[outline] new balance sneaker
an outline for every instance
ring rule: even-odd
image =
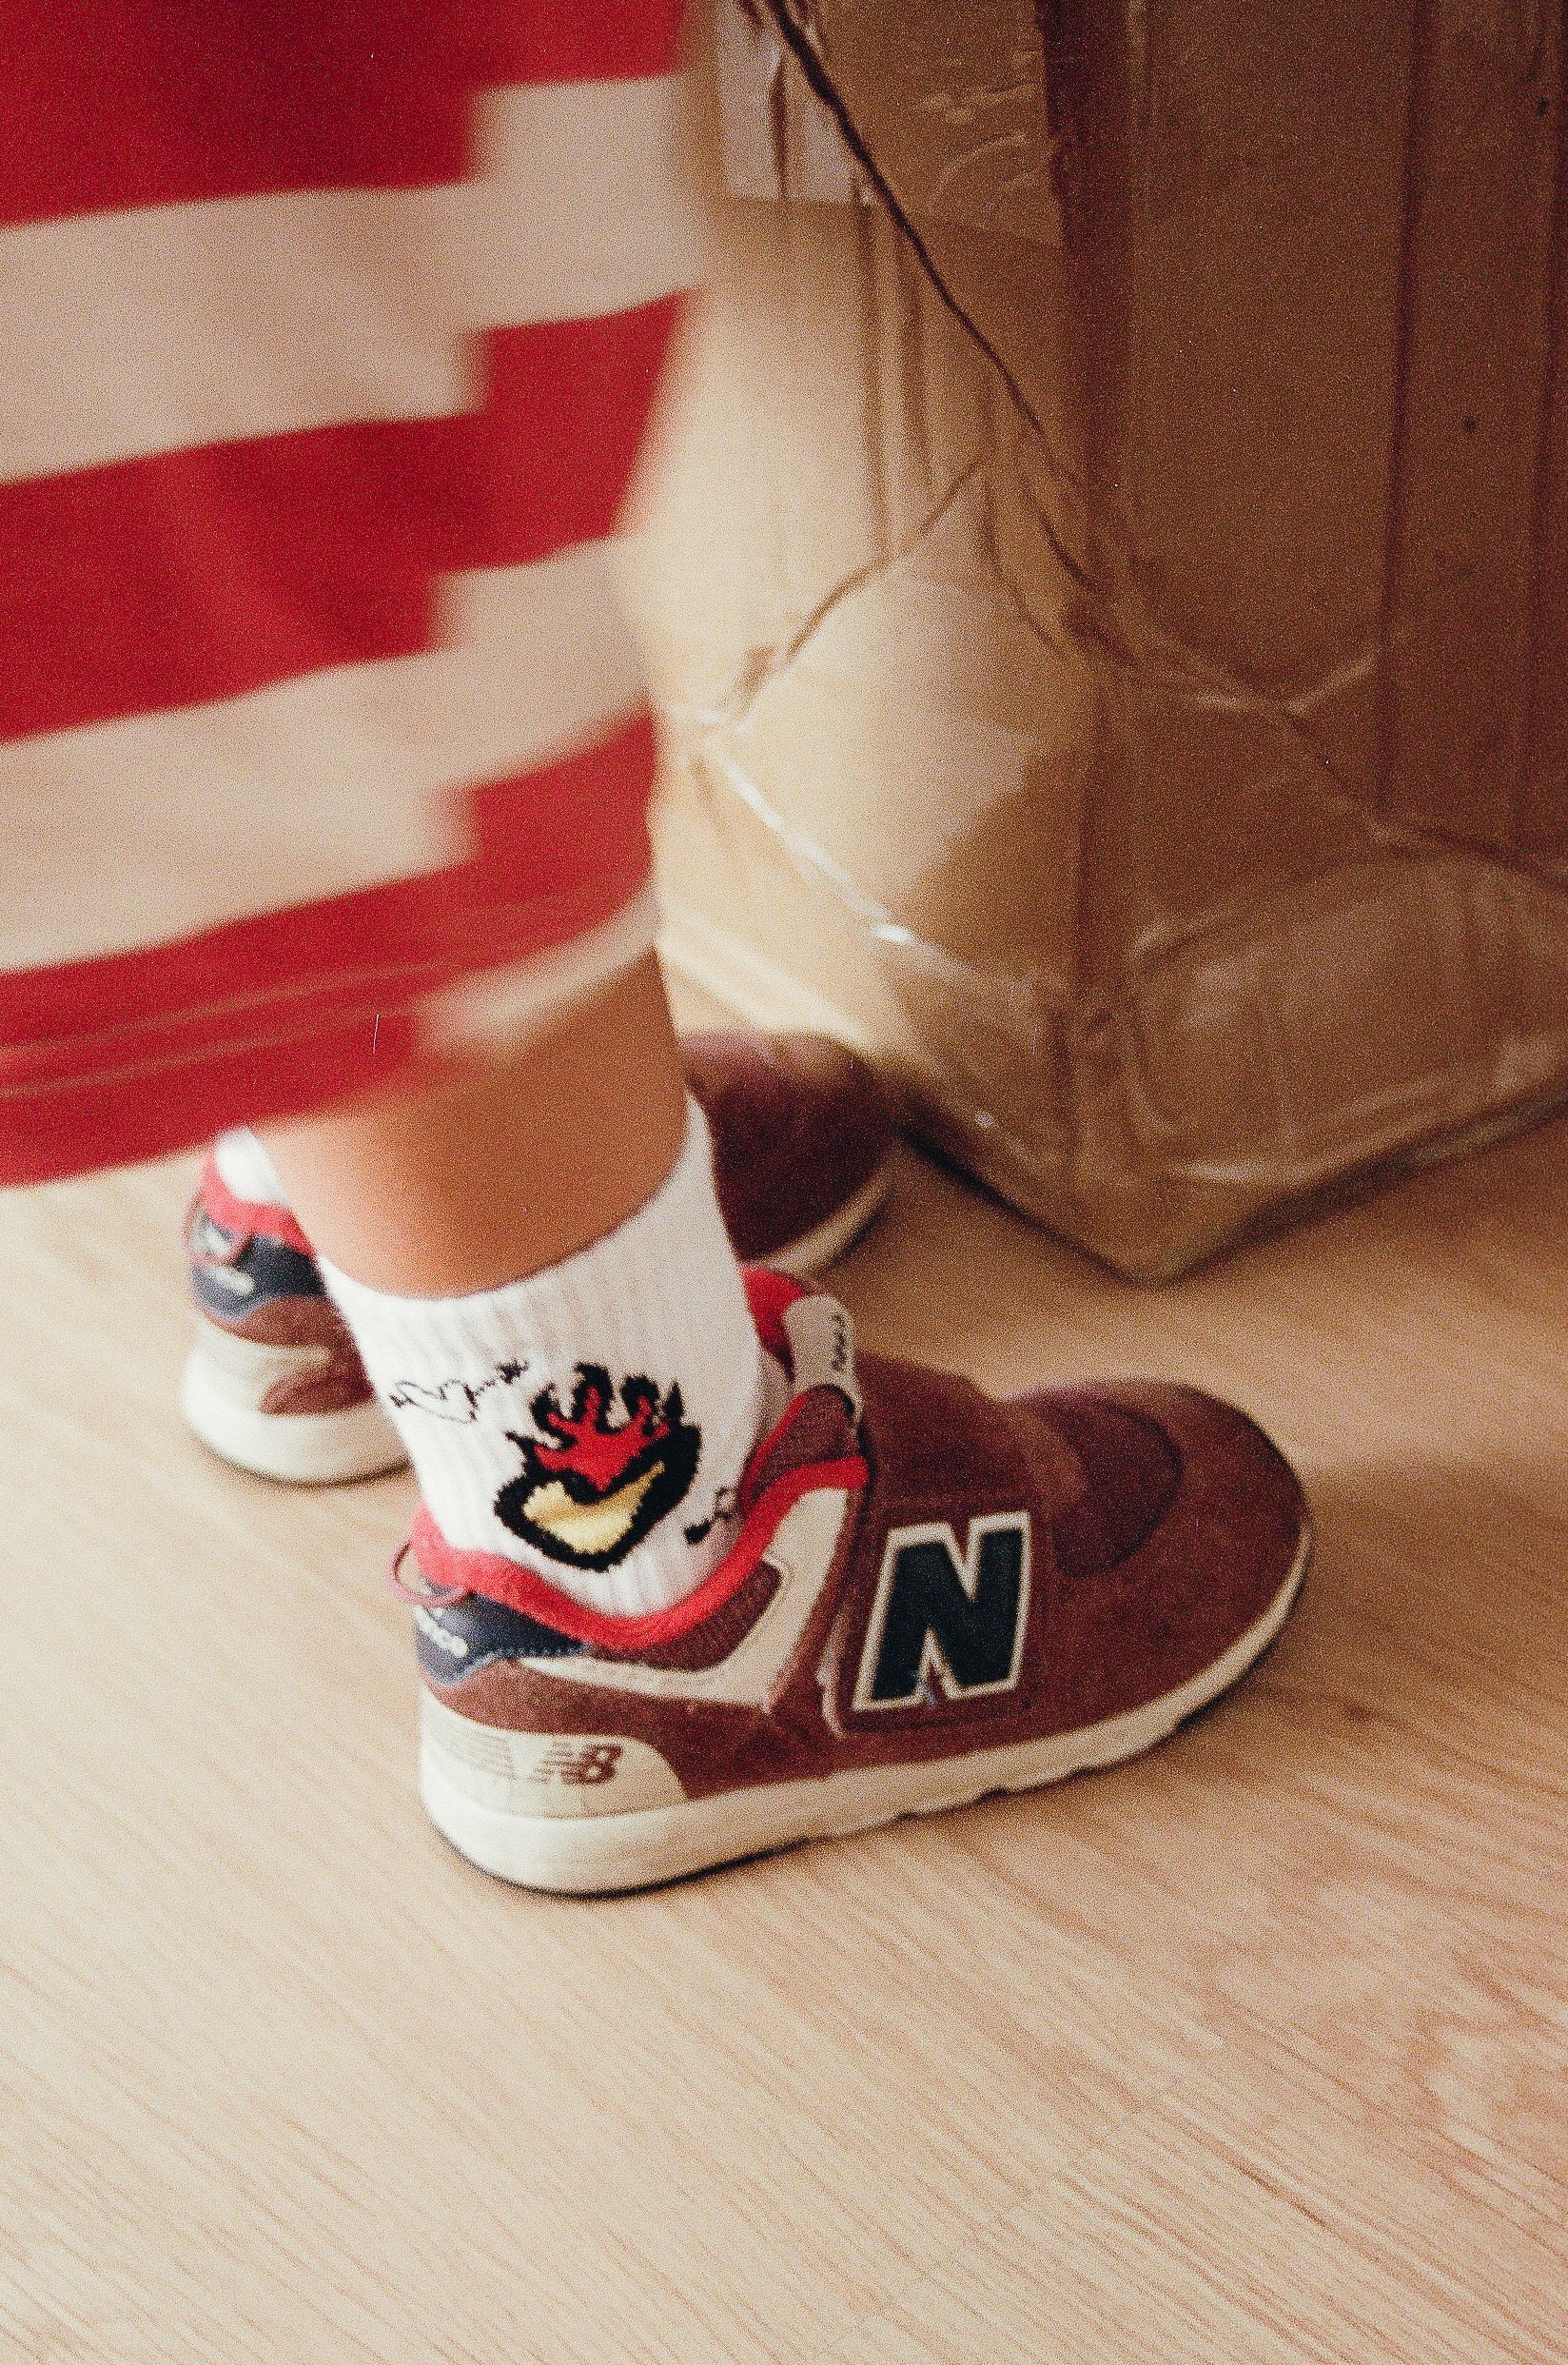
[[[1238,1681],[1281,1632],[1307,1567],[1310,1528],[1298,1481],[1271,1442],[1242,1413],[1184,1387],[1122,1382],[990,1400],[961,1378],[867,1356],[856,1370],[848,1316],[833,1300],[776,1275],[752,1273],[748,1286],[763,1343],[792,1377],[789,1408],[755,1450],[740,1488],[738,1541],[700,1590],[670,1611],[624,1619],[596,1615],[511,1560],[452,1549],[422,1508],[393,1574],[413,1601],[422,1695],[421,1796],[440,1831],[484,1870],[533,1887],[583,1893],[637,1887],[760,1851],[1049,1783],[1144,1752]],[[614,1514],[613,1426],[594,1437],[575,1478],[554,1435],[551,1484],[579,1520]]]
[[[219,1455],[243,1468],[287,1482],[323,1484],[368,1476],[399,1467],[405,1457],[400,1438],[372,1390],[352,1336],[324,1288],[307,1238],[284,1207],[241,1200],[226,1187],[209,1153],[187,1217],[186,1240],[189,1283],[197,1309],[198,1335],[185,1367],[179,1401],[187,1425]]]
[[[199,1330],[181,1383],[181,1410],[197,1435],[225,1459],[262,1475],[297,1483],[337,1483],[392,1469],[406,1458],[395,1429],[374,1395],[350,1334],[323,1288],[306,1237],[286,1208],[237,1198],[208,1154],[186,1221],[186,1251]],[[868,1063],[824,1036],[711,1033],[688,1036],[683,1044],[688,1084],[711,1125],[719,1203],[738,1255],[793,1273],[814,1273],[850,1247],[878,1213],[892,1184],[893,1124],[887,1094]]]

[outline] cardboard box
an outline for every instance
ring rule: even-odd
[[[1302,1202],[1521,1123],[1568,1098],[1568,378],[1557,369],[1564,187],[1559,12],[1459,0],[1153,0],[1136,10],[1079,0],[780,0],[781,14],[720,0],[703,82],[717,255],[714,295],[686,361],[636,567],[672,750],[661,857],[673,958],[755,1020],[828,1025],[877,1052],[906,1084],[917,1129],[1031,1213],[1130,1274],[1164,1276]]]

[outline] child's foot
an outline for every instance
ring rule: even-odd
[[[324,1289],[308,1241],[288,1211],[260,1184],[230,1188],[209,1153],[187,1220],[186,1243],[199,1333],[182,1380],[181,1406],[189,1427],[218,1454],[241,1467],[279,1480],[321,1484],[368,1476],[402,1465],[405,1450],[371,1388],[350,1333]],[[794,1273],[814,1273],[846,1251],[874,1219],[891,1186],[893,1128],[886,1094],[868,1064],[825,1036],[714,1033],[688,1037],[683,1046],[690,1090],[710,1119],[719,1204],[737,1255]]]
[[[747,1283],[764,1346],[794,1376],[789,1407],[751,1456],[738,1491],[739,1537],[714,1573],[676,1607],[631,1619],[595,1613],[514,1560],[451,1548],[423,1509],[401,1562],[400,1586],[413,1597],[424,1697],[421,1787],[433,1821],[462,1853],[483,1868],[532,1887],[588,1892],[636,1887],[755,1852],[1053,1781],[1143,1752],[1239,1680],[1281,1631],[1305,1574],[1310,1536],[1303,1495],[1287,1463],[1244,1415],[1190,1389],[1136,1382],[1043,1391],[997,1403],[955,1377],[868,1356],[856,1373],[848,1318],[833,1300],[760,1271]],[[579,1517],[592,1508],[593,1477],[569,1482]]]

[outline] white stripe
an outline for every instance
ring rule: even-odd
[[[0,967],[18,968],[88,957],[436,868],[464,857],[458,790],[544,764],[603,735],[641,702],[639,661],[616,602],[609,544],[595,542],[527,567],[459,576],[448,585],[453,644],[423,656],[323,672],[236,699],[35,738],[0,746]]]
[[[480,242],[473,277],[474,319],[480,324],[604,316],[693,286],[704,276],[706,233],[683,144],[684,78],[666,76],[639,81],[539,86],[492,92],[482,106],[480,121],[481,186],[503,193],[509,234]]]
[[[207,443],[363,419],[441,416],[469,406],[473,396],[450,313],[451,190],[287,194],[93,216],[10,229],[0,235],[0,479],[13,481]]]
[[[480,175],[469,183],[420,190],[300,192],[83,216],[0,230],[0,481],[17,481],[199,445],[360,421],[449,416],[477,404],[471,329],[615,313],[695,284],[701,271],[700,224],[679,155],[680,77],[638,81],[520,88],[489,93],[480,105]]]
[[[480,974],[425,998],[418,1008],[423,1042],[434,1053],[452,1053],[481,1043],[500,1053],[515,1050],[655,949],[659,916],[656,893],[650,882],[613,918],[575,938],[521,963]]]

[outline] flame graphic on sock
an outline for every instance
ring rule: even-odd
[[[688,1493],[701,1454],[701,1431],[686,1419],[678,1383],[661,1394],[653,1381],[637,1374],[616,1385],[603,1366],[578,1365],[570,1405],[563,1408],[554,1385],[541,1390],[529,1408],[540,1436],[506,1432],[522,1456],[523,1471],[501,1488],[495,1501],[496,1515],[510,1531],[553,1560],[579,1567],[605,1570],[620,1562]]]
[[[549,1389],[533,1405],[534,1417],[560,1445],[537,1445],[536,1457],[540,1467],[554,1473],[573,1469],[597,1488],[605,1490],[622,1478],[633,1460],[648,1446],[665,1439],[671,1431],[656,1394],[647,1382],[637,1379],[624,1384],[621,1393],[629,1417],[617,1427],[607,1418],[612,1399],[607,1378],[601,1387],[597,1373],[585,1374],[571,1413],[562,1413]],[[676,1421],[681,1408],[678,1388],[672,1391]]]

